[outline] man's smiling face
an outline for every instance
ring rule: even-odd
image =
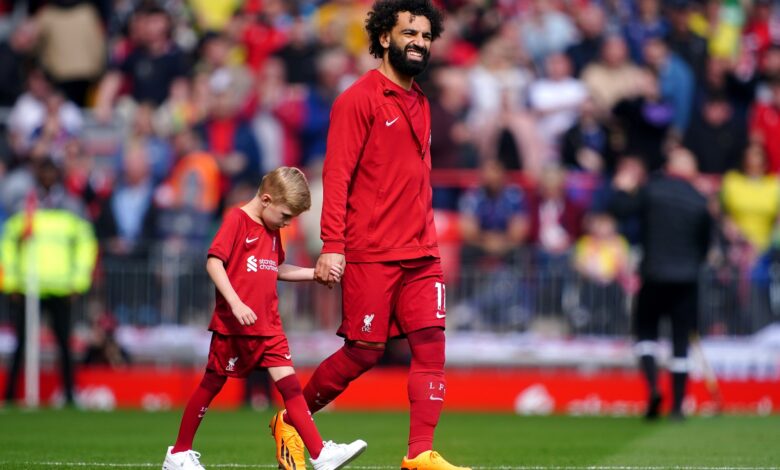
[[[430,50],[432,38],[430,21],[426,17],[413,15],[409,12],[404,11],[398,13],[396,24],[391,32],[384,39],[387,44],[389,62],[396,71],[405,76],[412,77],[420,74],[427,66],[430,55]]]

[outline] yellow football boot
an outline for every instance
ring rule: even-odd
[[[285,410],[282,410],[273,416],[270,422],[269,427],[276,443],[276,458],[278,463],[279,469],[286,470],[305,470],[306,466],[305,461],[304,445],[300,436],[294,427],[284,422],[283,417]]]
[[[403,458],[401,466],[401,470],[472,470],[468,467],[459,467],[451,464],[444,459],[438,452],[430,450],[423,452],[413,459]]]

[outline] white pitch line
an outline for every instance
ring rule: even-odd
[[[473,470],[780,470],[780,467],[764,467],[758,466],[754,467],[742,466],[616,466],[604,466],[473,466]],[[22,462],[6,462],[0,461],[0,468],[11,464],[30,466],[61,467],[68,466],[73,467],[106,468],[159,467],[160,463],[121,463],[99,462],[66,462],[50,461],[36,462],[32,461]],[[277,465],[252,464],[209,464],[209,468],[233,468],[262,469],[277,468]],[[381,470],[398,469],[398,466],[357,466],[353,465],[348,468],[359,470]]]

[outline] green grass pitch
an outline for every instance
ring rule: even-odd
[[[693,418],[681,423],[660,422],[648,424],[637,418],[577,417],[523,417],[505,414],[444,413],[436,435],[436,448],[453,463],[482,469],[551,470],[653,470],[668,469],[689,470],[780,469],[780,416],[764,417],[723,416],[708,418]],[[180,411],[162,412],[121,411],[113,412],[86,412],[71,410],[32,410],[0,409],[0,469],[160,468],[166,447],[172,444],[178,428]],[[202,463],[208,468],[275,468],[273,444],[267,426],[271,412],[211,410],[204,420],[195,441],[195,448],[202,452]],[[369,443],[367,451],[350,466],[357,470],[398,469],[404,452],[409,418],[403,413],[334,413],[318,413],[316,420],[325,439],[345,442],[360,437]]]

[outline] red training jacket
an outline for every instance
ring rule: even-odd
[[[375,69],[367,73],[338,97],[332,108],[323,173],[324,197],[321,221],[321,238],[324,243],[322,253],[344,253],[348,262],[377,262],[413,259],[430,256],[439,257],[432,205],[430,138],[430,112],[428,100],[423,97],[422,117],[425,121],[423,135],[416,135],[402,93],[406,92]],[[412,85],[423,96],[417,84]]]

